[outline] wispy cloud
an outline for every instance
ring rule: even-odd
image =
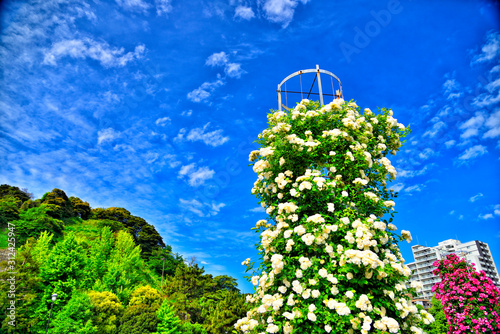
[[[225,203],[218,203],[214,202],[208,203],[203,203],[195,199],[187,200],[181,198],[179,200],[179,204],[182,208],[195,214],[200,217],[208,217],[213,216],[218,214],[221,209],[226,206]]]
[[[477,195],[473,196],[470,198],[469,197],[469,201],[473,203],[475,202],[484,196],[482,193],[478,193]]]
[[[185,138],[189,141],[202,141],[206,144],[210,146],[215,147],[219,146],[223,144],[229,140],[229,137],[222,136],[223,130],[220,129],[208,132],[207,130],[211,123],[209,122],[202,127],[204,128],[195,128],[191,130]]]
[[[250,212],[257,213],[261,213],[265,212],[265,209],[263,207],[259,206],[260,207],[256,207],[249,210]]]
[[[161,117],[163,118],[158,118],[155,122],[156,125],[160,126],[164,126],[170,123],[171,121],[170,117]]]
[[[475,145],[465,150],[458,158],[460,160],[465,161],[473,159],[481,156],[487,153],[488,152],[486,147],[482,145]]]
[[[393,185],[389,188],[395,191],[396,192],[397,192],[401,191],[404,187],[405,185],[402,183],[398,183]]]
[[[492,214],[490,213],[486,214],[479,214],[478,218],[484,220],[490,219],[494,218]]]
[[[236,18],[240,18],[245,20],[249,20],[255,17],[255,15],[251,7],[248,7],[240,5],[241,6],[236,7],[234,17]]]
[[[500,52],[500,34],[497,32],[492,32],[487,37],[487,43],[481,48],[481,53],[475,56],[472,62],[474,64],[483,62],[487,62],[493,60]]]
[[[310,0],[265,0],[263,7],[264,12],[267,19],[272,22],[281,24],[284,29],[289,25],[293,18],[295,10],[299,3],[305,4]]]
[[[216,88],[220,87],[220,86],[224,85],[224,81],[220,78],[212,82],[205,82],[199,87],[195,89],[187,94],[187,98],[193,102],[200,103],[198,102],[203,102],[209,99],[209,98]]]
[[[172,9],[171,0],[155,0],[156,10],[157,15],[160,16],[168,16],[166,15],[172,11]]]
[[[194,186],[192,187],[197,187],[203,184],[207,180],[212,178],[215,172],[209,168],[205,166],[197,167],[195,163],[192,163],[188,165],[182,166],[178,174],[178,177],[181,178],[187,177],[189,185]]]
[[[220,51],[222,52],[215,53],[209,56],[206,61],[206,65],[213,67],[223,67],[225,73],[228,77],[235,78],[240,78],[245,71],[241,68],[241,64],[239,63],[229,61],[229,57],[224,51]]]
[[[75,59],[82,59],[89,58],[98,61],[103,67],[123,67],[128,63],[143,56],[145,51],[145,45],[140,45],[136,46],[134,51],[126,53],[123,48],[110,47],[106,42],[99,42],[89,38],[85,38],[83,39],[73,39],[60,41],[52,45],[50,49],[45,52],[43,64],[55,66],[61,58],[68,57]]]
[[[98,145],[100,145],[107,142],[111,142],[120,137],[121,133],[116,131],[112,128],[106,128],[108,129],[99,130],[98,132],[98,136],[97,141],[98,139]]]
[[[126,10],[130,11],[143,13],[145,14],[151,6],[151,5],[146,2],[142,0],[115,0],[118,5]]]

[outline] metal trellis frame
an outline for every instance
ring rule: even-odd
[[[309,73],[316,73],[316,75],[307,96],[308,99],[310,95],[319,95],[321,105],[324,105],[324,96],[334,96],[339,99],[343,94],[342,89],[342,85],[340,79],[336,75],[329,71],[320,69],[318,64],[315,69],[311,69],[301,70],[293,73],[288,76],[278,85],[277,92],[278,97],[279,111],[282,111],[282,107],[289,111],[289,108],[282,104],[282,100],[281,93],[284,92],[285,94],[290,93],[300,93],[303,99],[302,82],[302,74]],[[336,79],[339,85],[340,90],[337,90],[334,94],[327,94],[323,93],[320,73],[328,75],[332,78]],[[301,88],[300,92],[296,91],[288,91],[286,88],[286,82],[299,74]],[[312,89],[317,79],[318,85],[318,93],[312,92]],[[285,84],[285,90],[281,90],[282,84]],[[332,93],[333,93],[333,79],[331,79],[332,83]]]

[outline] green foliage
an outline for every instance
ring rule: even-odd
[[[432,296],[431,304],[432,302],[432,306],[429,312],[434,318],[436,320],[430,324],[423,327],[424,331],[430,334],[438,334],[447,333],[449,329],[449,325],[444,312],[441,304],[439,300]]]
[[[67,198],[64,191],[57,189],[45,194],[41,199],[31,200],[28,193],[15,187],[0,186],[0,218],[14,223],[18,250],[15,258],[16,280],[16,326],[14,331],[5,312],[0,313],[0,333],[44,333],[50,311],[53,304],[49,333],[100,333],[107,334],[162,333],[199,334],[231,332],[235,319],[242,316],[246,309],[234,278],[225,275],[215,276],[205,274],[204,269],[193,263],[186,265],[181,255],[173,253],[171,246],[165,245],[155,228],[143,219],[132,215],[126,209],[116,208],[90,210],[88,203],[76,197]],[[0,305],[9,304],[9,284],[0,284]],[[5,262],[0,265],[0,282],[10,278]],[[165,283],[160,293],[154,288],[160,285],[163,270]],[[57,292],[57,300],[53,303],[50,296]],[[0,244],[6,246],[6,239],[2,238]],[[169,302],[163,300],[166,295]]]
[[[2,198],[6,196],[12,196],[19,200],[20,201],[19,205],[20,205],[26,201],[27,201],[34,195],[30,193],[28,193],[26,189],[19,189],[19,188],[15,186],[11,186],[6,184],[2,184],[1,186],[0,184],[0,198]]]
[[[74,292],[69,301],[60,311],[56,312],[53,320],[51,320],[50,324],[53,329],[51,329],[51,333],[87,334],[102,333],[97,331],[97,326],[94,325],[92,311],[91,300],[87,294],[80,292]]]
[[[53,210],[48,213],[57,219],[65,218],[74,217],[74,210],[73,205],[65,193],[65,192],[59,189],[55,188],[50,192],[44,194],[41,200],[42,204],[49,204],[54,205]]]
[[[39,262],[33,250],[37,245],[36,240],[30,239],[26,244],[19,249],[15,258],[17,275],[15,275],[16,285],[15,293],[16,295],[16,333],[28,333],[30,328],[41,320],[34,316],[33,311],[36,307],[39,301],[37,296],[41,293],[43,284],[42,280],[39,276]],[[9,294],[10,285],[6,284],[0,284],[0,305],[8,305],[9,301]],[[7,264],[5,261],[0,267],[0,282],[12,278],[12,274],[3,266]],[[6,315],[3,311],[0,315],[1,328],[12,328],[6,323],[12,319],[6,317]],[[45,235],[43,243],[48,247],[50,241],[50,237],[47,244],[47,235]],[[39,249],[44,246],[38,245]],[[38,254],[42,253],[41,249]]]
[[[44,290],[46,295],[50,295],[56,291],[59,301],[68,301],[75,290],[88,287],[85,285],[87,273],[85,269],[86,259],[86,252],[80,244],[78,243],[74,234],[70,233],[60,242],[55,245],[43,262],[40,268],[40,276],[46,284]]]
[[[101,279],[97,279],[93,289],[99,291],[111,291],[116,294],[123,303],[128,301],[131,291],[141,283],[152,282],[151,274],[147,268],[144,261],[141,257],[141,251],[139,246],[136,246],[130,234],[124,231],[119,231],[113,248],[109,253],[109,257],[106,263],[106,271]],[[101,254],[105,254],[107,245],[102,245]],[[105,243],[108,242],[105,237],[101,241]]]
[[[53,217],[51,213],[57,209],[55,205],[49,204],[43,204],[38,207],[31,208],[25,211],[21,211],[19,219],[11,222],[15,225],[16,235],[16,243],[20,245],[24,244],[29,237],[38,237],[43,231],[52,233],[56,238],[61,237],[64,226],[62,221]]]
[[[216,284],[213,280],[212,275],[204,274],[204,269],[199,267],[195,262],[188,265],[183,263],[178,266],[173,277],[166,277],[162,290],[170,301],[172,301],[172,305],[177,312],[181,320],[195,322],[202,322],[201,314],[202,310],[200,302],[202,297],[210,293],[214,292]]]
[[[171,308],[167,299],[165,299],[157,313],[158,320],[157,331],[155,334],[173,334],[178,333],[180,324],[180,320],[175,314],[174,310]]]
[[[162,248],[166,246],[161,237],[154,227],[146,222],[145,220],[139,217],[131,215],[129,211],[123,208],[110,207],[106,209],[100,208],[92,209],[92,218],[101,220],[106,219],[116,221],[122,223],[133,237],[136,243],[141,246],[143,258],[148,259],[156,248]]]
[[[246,303],[245,296],[240,294],[236,291],[230,291],[223,289],[212,294],[202,297],[201,302],[201,316],[205,329],[212,334],[219,334],[230,333],[233,329],[234,323],[239,319],[245,316],[250,307]]]
[[[127,307],[124,311],[118,333],[136,334],[155,333],[157,329],[158,323],[157,312],[162,303],[161,297],[157,290],[152,288],[149,285],[144,287],[140,287],[133,292],[131,296],[130,301]]]
[[[178,334],[207,334],[207,332],[203,326],[203,325],[197,323],[183,322],[178,329]]]
[[[123,312],[123,307],[116,295],[107,291],[102,292],[96,291],[90,291],[89,294],[92,306],[92,310],[94,315],[94,322],[97,327],[97,332],[100,334],[114,334],[118,332],[119,321]]]
[[[82,219],[85,220],[89,219],[91,215],[91,208],[88,202],[86,202],[77,197],[72,197],[68,198],[73,207],[73,215]]]
[[[21,200],[11,195],[7,195],[0,198],[0,227],[7,226],[7,222],[19,219],[19,208],[21,204]]]
[[[123,223],[117,221],[106,219],[99,219],[97,220],[91,219],[87,221],[99,228],[109,227],[113,232],[116,232],[120,230],[125,230],[125,227]]]
[[[164,248],[158,248],[153,250],[151,255],[148,260],[148,264],[152,271],[154,271],[157,275],[161,277],[162,275],[167,276],[173,276],[178,265],[183,264],[183,258],[178,254],[173,255],[172,250],[172,246],[168,245]],[[165,261],[162,260],[165,259]]]

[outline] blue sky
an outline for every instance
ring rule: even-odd
[[[167,244],[186,257],[195,256],[210,274],[228,274],[238,278],[244,291],[249,292],[252,285],[243,281],[244,269],[241,263],[246,257],[256,258],[255,243],[259,238],[249,229],[265,215],[250,192],[256,177],[248,164],[248,153],[258,147],[253,142],[266,125],[266,112],[277,108],[276,85],[290,73],[317,65],[334,73],[341,79],[346,100],[354,99],[363,108],[390,107],[398,121],[412,126],[413,132],[397,156],[391,158],[399,173],[392,187],[398,191],[396,225],[413,233],[413,243],[400,245],[405,259],[412,262],[411,245],[418,244],[432,246],[445,239],[456,238],[464,242],[477,239],[489,243],[498,267],[500,263],[500,32],[499,4],[492,1],[398,1],[243,0],[209,1],[147,0],[84,0],[4,1],[1,5],[0,84],[0,182],[26,188],[38,197],[56,187],[89,202],[92,207],[124,207],[156,226]],[[308,88],[313,78],[304,76],[304,91]]]

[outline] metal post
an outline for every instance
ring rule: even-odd
[[[320,74],[320,71],[318,63],[316,66],[317,73],[318,85],[319,94],[320,98],[320,105],[324,105],[322,89]]]
[[[166,257],[162,258],[163,262],[162,275],[161,287],[162,286],[163,286],[164,269],[165,262],[166,258],[164,258]]]
[[[52,296],[52,300],[51,307],[48,320],[47,323],[46,330],[45,334],[47,334],[50,321],[52,311],[54,302],[56,300],[57,296],[57,295],[55,292]]]
[[[277,88],[278,97],[279,111],[283,111],[282,110],[281,95],[280,84],[278,84],[278,90]]]

